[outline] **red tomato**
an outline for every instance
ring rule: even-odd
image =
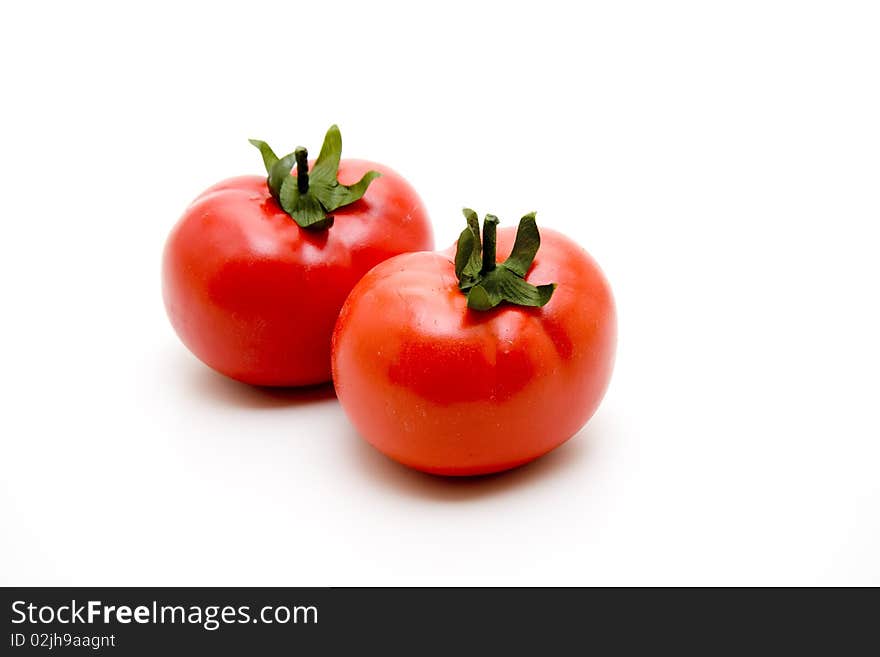
[[[384,166],[361,160],[342,160],[338,172],[339,183],[350,186],[371,169],[383,174],[372,182],[361,199],[331,212],[335,222],[328,229],[301,228],[270,193],[265,176],[244,176],[226,180],[206,190],[188,207],[168,238],[163,261],[163,296],[170,320],[185,345],[206,364],[225,375],[246,383],[270,386],[301,386],[330,380],[330,337],[339,311],[349,291],[365,273],[382,260],[406,252],[433,248],[433,238],[426,211],[416,192],[401,176]]]
[[[579,246],[560,233],[544,229],[540,248],[524,279],[536,285],[553,282],[559,284],[543,308],[503,304],[487,311],[471,309],[456,276],[453,249],[443,253],[411,253],[392,258],[375,267],[355,286],[342,309],[333,336],[333,374],[337,395],[345,411],[363,438],[386,455],[417,470],[444,475],[474,475],[505,470],[527,462],[555,448],[577,433],[594,413],[606,389],[612,370],[616,341],[616,311],[608,283],[594,260]],[[497,263],[510,254],[516,232],[511,228],[498,230]]]

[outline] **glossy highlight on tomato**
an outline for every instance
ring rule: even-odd
[[[473,475],[501,471],[526,463],[557,447],[578,432],[595,412],[609,383],[616,344],[616,314],[610,287],[597,264],[582,248],[559,232],[543,229],[540,235],[540,247],[524,277],[538,292],[556,283],[549,300],[536,297],[532,307],[504,303],[483,311],[472,308],[456,274],[455,247],[443,253],[407,253],[386,261],[371,270],[353,289],[341,311],[333,336],[333,376],[339,401],[362,437],[389,457],[418,470],[441,475]],[[498,231],[494,261],[501,264],[513,249],[517,231],[504,227]]]
[[[330,380],[330,339],[340,308],[353,286],[376,264],[401,253],[433,248],[433,238],[426,210],[414,189],[392,169],[370,161],[347,159],[338,163],[338,183],[352,186],[369,171],[379,172],[360,199],[332,210],[332,215],[315,227],[301,227],[279,203],[263,176],[244,176],[228,179],[207,189],[192,202],[167,238],[162,267],[163,297],[170,321],[182,341],[198,358],[217,371],[241,382],[266,386],[298,386],[321,383]]]

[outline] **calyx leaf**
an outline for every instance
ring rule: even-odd
[[[478,217],[473,210],[465,208],[463,212],[468,224],[459,237],[455,258],[455,271],[459,281],[459,289],[467,295],[468,307],[477,310],[489,310],[504,302],[522,306],[541,307],[549,301],[556,287],[555,283],[536,286],[523,279],[531,266],[540,247],[540,235],[536,224],[534,212],[525,215],[520,221],[511,254],[505,262],[495,265],[495,227],[498,218],[488,214],[483,223],[482,244]]]
[[[252,139],[248,141],[260,151],[267,174],[267,184],[271,194],[286,213],[290,215],[300,227],[312,229],[323,229],[333,225],[333,211],[353,203],[363,197],[372,181],[382,175],[377,171],[369,171],[357,182],[349,187],[338,182],[338,170],[341,157],[342,143],[341,134],[337,125],[332,125],[326,134],[320,153],[311,170],[308,169],[308,154],[306,148],[300,147],[280,159],[266,142]],[[290,174],[296,164],[296,175]]]

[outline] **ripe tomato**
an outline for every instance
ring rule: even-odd
[[[188,207],[167,240],[163,261],[163,296],[171,323],[186,346],[207,365],[230,377],[251,384],[274,386],[301,386],[330,380],[330,339],[337,315],[349,291],[366,272],[382,260],[406,252],[433,248],[433,238],[427,214],[416,192],[402,177],[385,166],[361,160],[338,160],[342,142],[334,125],[304,185],[299,172],[310,169],[304,148],[279,160],[263,142],[255,142],[262,150],[270,177],[244,176],[228,179],[207,189]],[[296,175],[290,176],[293,160],[299,161]]]
[[[333,373],[338,399],[363,438],[388,456],[416,469],[441,475],[474,475],[505,470],[539,457],[576,434],[596,410],[611,376],[616,340],[616,317],[611,291],[597,264],[582,248],[560,233],[545,229],[539,237],[533,214],[523,218],[518,232],[501,228],[496,237],[493,216],[485,222],[481,258],[477,217],[469,212],[469,226],[458,240],[458,252],[404,254],[386,261],[371,270],[353,289],[341,311],[333,336]],[[496,266],[513,251],[515,256]]]

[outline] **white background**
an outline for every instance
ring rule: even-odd
[[[0,583],[29,585],[696,584],[880,584],[880,318],[878,314],[880,185],[880,14],[871,2],[477,3],[288,2],[276,3],[4,3],[0,15],[0,161],[2,237],[2,437],[0,441]],[[620,325],[618,363],[605,403],[581,434],[546,458],[506,475],[457,482],[424,476],[390,462],[356,437],[330,391],[266,392],[227,381],[194,360],[170,330],[160,297],[159,262],[165,236],[189,200],[219,178],[262,170],[248,137],[263,138],[285,150],[303,142],[315,149],[332,121],[342,126],[346,155],[383,161],[402,172],[423,195],[443,248],[460,232],[462,205],[499,214],[507,225],[534,208],[541,224],[569,232],[603,264],[618,301]]]

